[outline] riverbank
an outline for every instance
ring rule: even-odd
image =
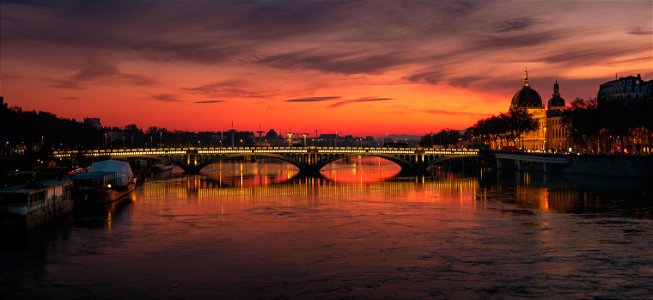
[[[615,177],[640,178],[653,177],[653,156],[615,155],[588,155],[562,154],[558,155],[552,154],[511,152],[494,152],[487,155],[493,168],[505,170],[522,170],[541,171],[547,173],[558,173],[582,175],[610,176]]]

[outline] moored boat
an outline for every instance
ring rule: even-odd
[[[88,172],[77,175],[73,177],[73,192],[76,202],[82,204],[100,204],[113,202],[122,198],[134,190],[136,185],[136,179],[132,170],[128,162],[113,160],[106,160],[93,163]]]
[[[28,230],[38,226],[45,222],[66,214],[72,211],[73,207],[73,200],[71,194],[71,181],[50,180],[41,182],[7,188],[0,190],[0,216],[2,228],[8,230]]]

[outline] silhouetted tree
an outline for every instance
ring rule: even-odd
[[[539,124],[525,110],[517,109],[512,109],[507,113],[502,113],[498,115],[479,120],[475,125],[467,129],[465,135],[475,139],[472,143],[479,144],[491,144],[496,148],[500,148],[507,145],[514,145],[515,140],[527,132],[538,129]]]

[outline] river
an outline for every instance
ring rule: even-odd
[[[329,299],[352,298],[368,299],[473,298],[653,298],[653,184],[648,180],[590,177],[574,177],[536,173],[496,173],[480,170],[433,170],[430,176],[396,177],[399,167],[380,159],[372,158],[332,164],[323,169],[324,178],[296,178],[297,169],[285,163],[233,161],[209,166],[198,176],[169,175],[149,179],[120,205],[76,213],[68,222],[43,228],[18,239],[3,239],[0,290],[3,299],[25,298],[58,299],[82,298],[195,299]]]

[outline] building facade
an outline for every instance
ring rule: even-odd
[[[636,76],[630,76],[617,78],[616,75],[614,80],[601,84],[597,96],[597,101],[598,107],[605,107],[615,103],[620,105],[627,104],[630,102],[653,97],[653,80],[645,81],[641,79],[641,75],[639,74]]]

